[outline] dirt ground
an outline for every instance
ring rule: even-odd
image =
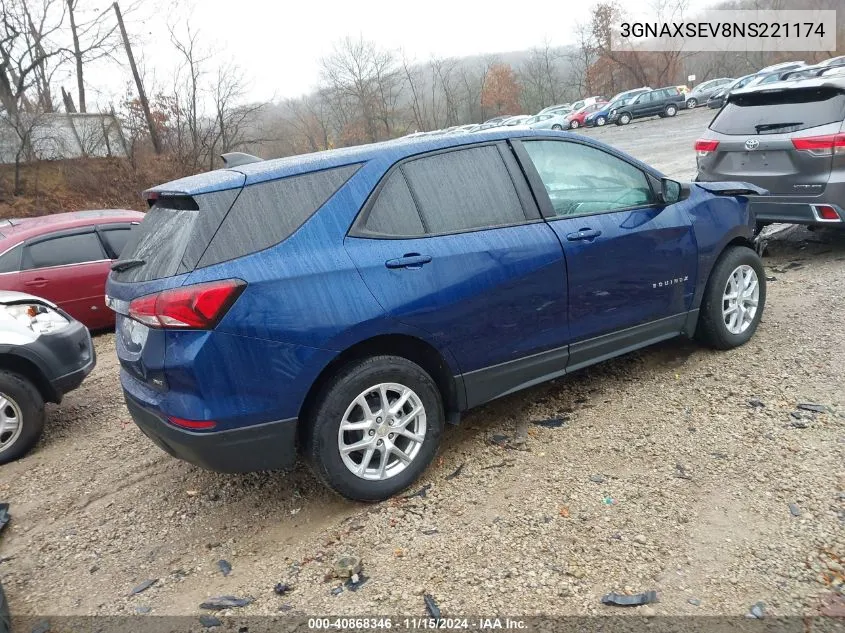
[[[600,604],[603,593],[657,590],[661,602],[633,610],[641,614],[745,615],[758,601],[767,615],[814,614],[842,586],[845,545],[845,379],[845,234],[792,229],[773,238],[765,262],[769,278],[767,307],[758,334],[742,349],[717,353],[677,339],[478,408],[446,433],[438,458],[411,493],[424,488],[425,494],[367,506],[343,501],[320,487],[304,466],[286,474],[220,475],[174,460],[148,441],[133,424],[122,402],[112,334],[96,336],[98,366],[82,387],[50,410],[44,439],[26,459],[0,467],[0,500],[10,501],[13,518],[0,541],[0,572],[13,612],[19,615],[148,614],[200,615],[199,604],[211,596],[232,595],[254,600],[236,614],[425,614],[424,594],[432,595],[444,615],[618,614],[620,608]],[[586,132],[616,145],[680,178],[693,175],[692,143],[713,114],[697,110],[668,121],[655,120]],[[326,579],[339,555],[360,556],[367,581],[356,591],[333,592],[341,581]],[[528,442],[515,448],[492,441],[528,425]],[[799,403],[824,404],[823,413],[799,410]],[[145,580],[157,581],[143,592],[128,595]],[[278,582],[293,588],[280,597],[272,590]],[[563,421],[558,427],[533,424],[550,418]],[[222,558],[232,566],[226,577],[217,564]]]

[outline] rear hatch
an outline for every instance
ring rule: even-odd
[[[193,178],[175,182],[146,192],[150,208],[140,225],[125,246],[109,277],[106,290],[110,307],[116,312],[116,345],[118,357],[123,368],[150,387],[159,390],[167,388],[164,363],[167,331],[148,327],[128,317],[130,303],[133,299],[181,286],[199,262],[242,189],[245,179],[243,174],[231,170],[207,173],[205,178]]]
[[[818,195],[824,191],[835,161],[845,163],[845,147],[837,147],[845,111],[845,92],[840,88],[828,86],[775,88],[731,95],[728,102],[712,121],[709,135],[697,144],[700,181],[748,181],[765,189],[774,195]]]

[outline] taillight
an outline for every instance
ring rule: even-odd
[[[705,156],[711,152],[716,151],[719,145],[719,141],[713,140],[700,139],[695,142],[694,148],[700,158],[701,157]]]
[[[129,308],[130,317],[150,327],[159,328],[213,329],[240,295],[246,286],[244,280],[230,279],[187,286],[164,291],[156,294],[144,296],[131,301]]]
[[[180,427],[193,430],[206,430],[214,428],[216,426],[216,422],[211,420],[190,420],[168,415],[168,420],[173,424]]]
[[[795,149],[808,152],[814,155],[821,156],[830,156],[834,154],[845,154],[845,134],[833,134],[828,135],[809,137],[793,138],[792,142]]]

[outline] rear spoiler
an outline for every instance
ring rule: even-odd
[[[734,196],[765,195],[769,193],[768,191],[749,183],[743,182],[695,182],[696,185],[715,195]]]

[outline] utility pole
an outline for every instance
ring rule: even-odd
[[[155,127],[147,98],[134,58],[119,6],[117,2],[114,2],[113,7],[116,14],[118,23],[133,75],[138,91],[141,104],[149,130],[152,143],[156,154],[162,154],[162,149],[161,144]]]

